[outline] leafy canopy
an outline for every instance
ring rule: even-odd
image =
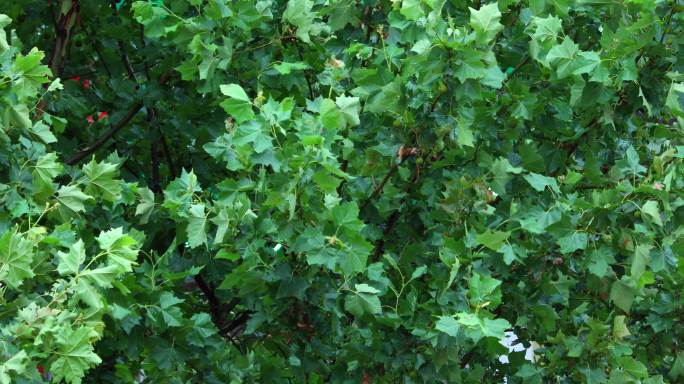
[[[148,0],[136,1],[19,0],[0,2],[0,383],[154,383],[501,383],[583,382],[592,383],[675,383],[684,381],[684,140],[684,5],[682,1],[372,0]],[[530,361],[499,343],[510,332],[536,351]]]

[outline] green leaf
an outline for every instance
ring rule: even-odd
[[[191,332],[188,336],[188,340],[191,345],[202,347],[206,345],[210,345],[211,336],[217,335],[218,331],[212,320],[210,315],[206,313],[195,313],[191,319]]]
[[[469,296],[471,305],[478,306],[488,303],[491,308],[496,307],[501,301],[501,291],[499,288],[502,282],[501,281],[488,276],[483,276],[475,272],[469,281],[468,297]]]
[[[567,254],[572,253],[578,250],[582,250],[586,249],[588,241],[588,237],[587,233],[575,231],[567,235],[560,238],[557,242],[560,247],[560,252],[563,254]]]
[[[84,203],[88,200],[94,200],[93,197],[83,193],[77,186],[73,185],[69,186],[62,186],[57,192],[57,200],[61,205],[69,210],[69,212],[75,213],[84,212],[85,208]]]
[[[554,46],[550,50],[546,57],[546,60],[549,65],[556,67],[556,72],[559,78],[563,78],[571,75],[574,70],[576,65],[575,62],[576,57],[579,52],[578,45],[573,42],[569,37],[565,37],[562,43]]]
[[[188,243],[191,249],[207,243],[207,238],[206,234],[207,228],[207,214],[205,214],[205,208],[204,204],[194,204],[190,206],[187,229],[188,237]]]
[[[45,144],[49,144],[53,143],[57,141],[57,139],[54,135],[50,130],[48,126],[42,122],[37,122],[33,125],[27,127],[28,131],[39,139]]]
[[[631,335],[626,325],[625,321],[626,317],[623,315],[619,315],[614,317],[613,328],[613,336],[620,340],[626,337]]]
[[[493,231],[489,229],[483,233],[476,235],[476,243],[483,245],[492,250],[495,251],[499,250],[504,243],[510,236],[511,232],[507,231]]]
[[[115,201],[120,198],[121,190],[121,181],[115,179],[118,175],[118,170],[116,165],[110,163],[104,162],[97,163],[94,158],[88,164],[84,165],[82,169],[87,178],[85,192],[90,195],[99,196],[108,201]]]
[[[421,5],[422,0],[402,0],[400,12],[406,19],[410,20],[415,21],[423,17],[425,13]]]
[[[458,124],[458,135],[457,140],[458,144],[463,146],[474,147],[474,139],[472,130],[468,127],[463,124]]]
[[[366,267],[368,257],[373,249],[372,244],[368,242],[359,234],[350,232],[345,235],[346,241],[343,245],[344,250],[341,255],[342,256],[339,260],[340,267],[345,275],[350,275],[363,272]]]
[[[612,302],[626,313],[629,313],[631,307],[636,295],[636,291],[634,288],[622,281],[614,281],[611,287],[610,296],[611,303]]]
[[[229,97],[220,104],[223,109],[234,117],[237,123],[241,123],[245,121],[252,120],[255,116],[252,108],[252,104],[248,96],[242,87],[237,84],[220,85],[221,93]]]
[[[348,295],[345,300],[345,309],[357,317],[361,317],[365,314],[380,314],[382,311],[380,301],[376,294],[378,292],[364,292],[368,286],[364,284],[359,286],[357,283],[356,287],[357,291]]]
[[[541,192],[545,190],[548,187],[556,193],[560,193],[560,189],[555,178],[551,177],[544,176],[536,173],[531,173],[523,176],[524,178],[536,191]]]
[[[427,271],[427,266],[423,265],[415,269],[411,276],[409,280],[410,281],[417,279],[424,275]]]
[[[217,213],[211,220],[217,227],[217,228],[214,240],[214,244],[219,244],[223,242],[226,233],[230,226],[231,221],[226,208],[221,208],[223,209],[219,209]],[[197,225],[193,230],[200,230],[204,231],[206,228],[199,228],[206,226],[206,222],[202,224],[198,218],[191,217]],[[202,241],[200,232],[200,238],[195,239],[198,241]],[[206,241],[206,238],[203,240]]]
[[[281,62],[272,66],[282,75],[287,75],[294,71],[298,71],[308,69],[309,65],[304,62],[291,62],[293,63],[285,62]]]
[[[83,241],[80,239],[71,246],[68,253],[59,251],[57,255],[59,263],[57,269],[60,275],[78,274],[81,264],[85,261],[86,255]]]
[[[216,254],[215,259],[223,259],[231,261],[235,261],[239,259],[240,255],[236,252],[232,252],[226,249],[222,249]]]
[[[453,337],[456,337],[460,328],[459,322],[451,316],[440,316],[438,321],[436,322],[435,329]]]
[[[297,27],[296,36],[309,45],[311,42],[310,36],[318,36],[331,30],[325,23],[318,22],[319,17],[317,13],[312,11],[314,3],[312,0],[289,0],[283,16],[283,20]]]
[[[543,42],[548,41],[553,41],[555,42],[557,38],[562,31],[562,23],[561,19],[554,15],[549,15],[545,18],[537,17],[533,17],[532,24],[535,28],[532,38]]]
[[[24,279],[33,277],[34,273],[31,267],[34,253],[33,248],[33,244],[18,233],[14,231],[6,231],[0,238],[0,282],[16,290],[20,287]]]
[[[25,350],[21,350],[5,361],[0,365],[0,384],[8,384],[12,383],[12,378],[10,375],[10,371],[14,371],[16,374],[20,374],[25,373],[26,367],[30,360]]]
[[[497,158],[493,163],[491,167],[491,173],[493,174],[493,178],[491,184],[491,189],[499,195],[506,195],[506,186],[512,178],[511,174],[518,174],[522,172],[522,168],[517,167],[513,167],[507,159],[503,158]]]
[[[511,328],[511,324],[507,320],[503,319],[493,319],[485,318],[483,322],[482,328],[482,332],[485,337],[493,337],[498,339],[502,339],[506,330]]]
[[[642,213],[648,216],[652,221],[654,223],[659,226],[663,227],[663,224],[660,213],[659,206],[657,201],[650,200],[642,205],[641,209]]]
[[[41,184],[51,185],[55,177],[56,177],[61,173],[63,166],[57,162],[57,154],[53,152],[52,153],[48,153],[40,157],[35,164],[33,174],[35,184]]]
[[[498,33],[503,30],[503,25],[499,22],[501,18],[501,14],[497,3],[493,2],[482,6],[478,11],[470,7],[470,26],[476,31],[478,35],[483,37],[485,42],[488,43],[495,38]]]
[[[96,239],[101,249],[106,252],[110,265],[114,265],[121,271],[132,271],[132,265],[138,264],[136,262],[138,252],[138,243],[135,239],[128,235],[123,233],[122,226],[111,230],[101,232]]]
[[[637,283],[645,271],[647,265],[649,265],[651,259],[650,252],[653,246],[649,244],[640,244],[635,247],[635,252],[632,261],[630,272],[631,276]]]
[[[136,207],[135,216],[141,216],[140,220],[140,224],[146,224],[149,220],[150,217],[153,212],[155,205],[155,197],[153,192],[149,188],[145,187],[139,187],[137,191],[140,201]]]
[[[233,99],[246,102],[251,104],[249,97],[241,86],[237,84],[227,84],[223,85],[220,85],[220,89],[221,93]]]
[[[74,329],[68,326],[63,328],[57,335],[57,341],[58,351],[56,360],[51,364],[49,369],[52,374],[55,381],[59,383],[62,379],[68,383],[80,384],[87,370],[101,363],[101,359],[94,353],[92,344],[97,334],[92,328],[82,326]]]
[[[676,380],[684,377],[684,351],[679,351],[675,360],[671,366],[668,376],[673,380]]]

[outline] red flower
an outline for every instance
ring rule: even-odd
[[[107,111],[103,111],[98,114],[98,121],[102,120],[104,118],[108,117],[108,113]]]
[[[86,115],[86,121],[91,124],[94,123],[94,120],[92,115],[88,115],[87,117]]]
[[[70,79],[70,80],[78,82],[80,82],[80,76],[75,76],[71,78]]]
[[[45,373],[45,369],[42,365],[38,365],[37,368],[37,369],[41,375],[44,375]]]
[[[89,79],[87,79],[83,81],[83,88],[85,89],[89,89],[91,83]]]

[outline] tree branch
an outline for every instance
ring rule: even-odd
[[[77,164],[79,162],[83,159],[96,151],[121,129],[144,107],[144,103],[141,101],[137,101],[129,108],[126,114],[118,123],[114,124],[110,123],[110,130],[97,139],[96,141],[76,154],[66,161],[66,164],[71,165]],[[159,84],[162,85],[166,83],[171,76],[168,72],[159,77]]]
[[[131,106],[125,116],[116,124],[110,124],[111,129],[101,136],[94,142],[90,145],[77,153],[72,157],[66,161],[66,164],[71,165],[77,164],[84,158],[95,152],[130,121],[143,107],[144,105],[140,100]]]

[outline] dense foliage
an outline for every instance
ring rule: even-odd
[[[501,0],[497,3],[459,0],[173,0],[141,1],[18,0],[0,2],[0,382],[185,383],[441,383],[575,383],[659,383],[684,381],[684,21],[683,0]],[[511,352],[506,365],[497,358],[509,351],[499,343],[506,330],[537,346],[533,360]]]

